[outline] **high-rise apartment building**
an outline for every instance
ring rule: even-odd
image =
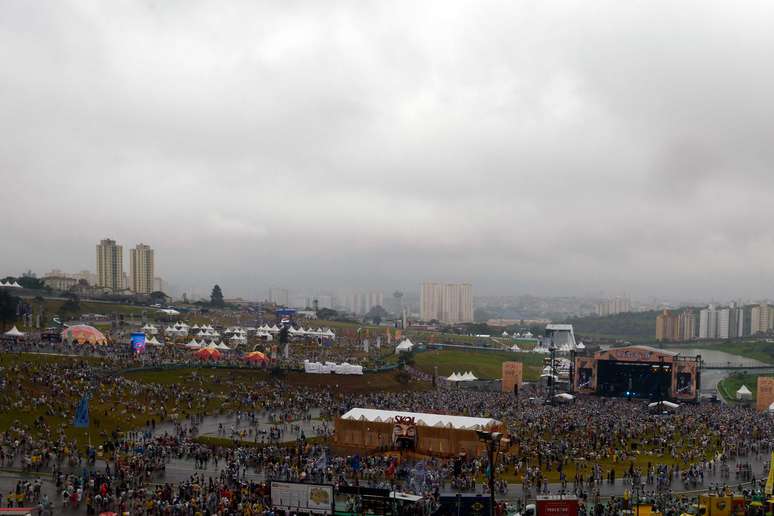
[[[130,258],[131,290],[139,294],[149,294],[153,292],[154,284],[154,251],[148,245],[140,243],[134,248],[130,250]]]
[[[675,340],[678,317],[676,315],[672,314],[670,310],[664,309],[662,313],[657,316],[656,321],[656,341],[671,341]]]
[[[597,316],[603,316],[616,315],[622,313],[626,313],[631,311],[631,302],[629,298],[623,297],[616,297],[595,305],[595,311]]]
[[[269,302],[279,306],[289,306],[289,293],[287,289],[277,288],[269,288]]]
[[[340,304],[345,307],[348,312],[358,315],[362,315],[367,314],[373,308],[377,306],[384,307],[384,295],[383,291],[374,291],[352,292],[350,291],[343,294],[340,299]]]
[[[709,305],[707,308],[700,310],[699,317],[699,324],[698,339],[713,339],[718,338],[718,313],[713,305]]]
[[[420,316],[424,321],[436,320],[450,324],[473,322],[472,286],[468,284],[449,284],[429,282],[422,283],[420,295]]]
[[[694,312],[691,310],[686,310],[676,315],[669,310],[665,310],[656,317],[656,341],[669,341],[673,342],[682,341],[689,341],[695,339],[696,335],[695,331],[696,321]]]
[[[766,333],[770,328],[770,307],[765,303],[751,307],[751,325],[750,332],[753,336],[758,333]]]
[[[681,341],[690,341],[696,339],[696,318],[693,310],[685,310],[679,314],[677,322],[676,335],[676,340]]]
[[[166,290],[166,285],[164,281],[161,277],[154,277],[153,282],[153,291],[156,292],[162,292],[167,293]]]
[[[117,291],[124,289],[123,253],[122,246],[116,244],[115,240],[107,239],[103,239],[96,247],[97,271],[97,286]]]
[[[724,308],[717,311],[717,332],[716,334],[718,339],[729,339],[733,331],[733,325],[731,319],[731,310],[728,308]]]

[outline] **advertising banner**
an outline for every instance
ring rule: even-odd
[[[136,353],[140,353],[144,351],[146,343],[145,340],[145,334],[142,332],[132,332],[130,339],[130,344],[132,352]]]
[[[696,398],[697,378],[697,362],[692,360],[681,361],[677,360],[673,369],[672,384],[672,389],[673,397],[677,399],[692,400]]]
[[[579,505],[576,497],[542,496],[538,496],[536,506],[538,516],[578,516],[578,509]]]
[[[273,507],[277,509],[315,514],[334,514],[334,494],[332,485],[285,482],[271,482],[271,498]]]
[[[523,380],[523,364],[520,362],[502,362],[502,373],[501,392],[506,392],[510,393],[515,392],[515,388],[520,387]]]
[[[757,382],[756,405],[756,409],[759,411],[767,411],[773,402],[774,404],[774,377],[758,377]]]
[[[575,369],[576,373],[574,379],[576,392],[587,393],[592,393],[596,391],[597,384],[596,371],[596,359],[589,357],[576,357]]]

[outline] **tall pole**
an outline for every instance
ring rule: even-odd
[[[575,363],[576,351],[574,347],[571,351],[570,365],[569,378],[569,387],[570,393],[574,393],[574,385]]]
[[[554,345],[553,337],[552,335],[550,343],[550,364],[549,387],[549,403],[553,405],[555,390],[555,365],[556,349]]]
[[[495,442],[493,438],[488,444],[489,458],[489,480],[490,500],[490,515],[495,516],[495,489],[494,484],[495,466],[494,462],[495,448]]]

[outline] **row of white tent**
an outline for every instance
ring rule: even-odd
[[[295,336],[316,336],[330,338],[335,338],[335,333],[330,329],[324,329],[319,327],[316,329],[311,328],[305,329],[302,327],[297,328],[291,327],[288,331],[289,334]],[[271,334],[277,334],[282,329],[275,324],[274,326],[263,325],[257,328],[257,332],[260,334],[270,333]]]
[[[501,335],[503,337],[523,338],[528,339],[532,338],[535,336],[530,332],[528,331],[523,334],[516,332],[512,333],[514,334],[510,334],[506,331],[503,331]]]
[[[208,344],[207,342],[203,340],[199,342],[193,339],[189,343],[185,344],[186,349],[198,350],[204,348],[211,347],[215,349],[226,351],[232,350],[229,346],[222,342],[217,344],[211,343]]]
[[[454,372],[446,379],[452,382],[457,382],[474,381],[479,379],[471,372],[469,371],[462,374]]]
[[[22,286],[15,281],[11,282],[7,282],[7,283],[1,280],[0,281],[0,287],[19,288],[23,288]]]
[[[324,364],[319,362],[311,362],[305,359],[304,364],[304,369],[306,373],[315,374],[326,374],[355,375],[363,375],[363,366],[350,364],[345,362],[337,365],[335,362],[325,362]]]
[[[573,346],[569,344],[564,344],[555,350],[560,353],[569,353],[574,350],[582,350],[586,348],[583,342],[579,342],[577,345]],[[537,353],[546,354],[550,354],[550,348],[540,345],[539,345],[532,350],[532,351]]]

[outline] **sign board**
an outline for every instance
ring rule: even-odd
[[[502,363],[502,374],[501,391],[510,393],[514,392],[515,388],[521,386],[523,379],[523,364],[520,362],[511,361]]]
[[[463,495],[459,494],[454,496],[450,495],[442,495],[440,498],[440,506],[438,510],[435,514],[443,516],[457,516],[461,515],[472,516],[489,516],[491,513],[491,500],[488,496],[486,497],[478,495]]]
[[[333,514],[335,502],[333,489],[333,485],[284,482],[271,482],[271,500],[274,508],[289,511],[305,512],[313,514]]]
[[[130,345],[133,353],[140,353],[144,351],[146,343],[145,338],[145,334],[142,332],[132,332],[131,335]]]
[[[578,508],[579,506],[577,497],[571,496],[539,496],[536,502],[537,516],[578,516]]]
[[[768,410],[770,405],[774,402],[774,377],[758,377],[757,382],[756,409],[761,412]]]

